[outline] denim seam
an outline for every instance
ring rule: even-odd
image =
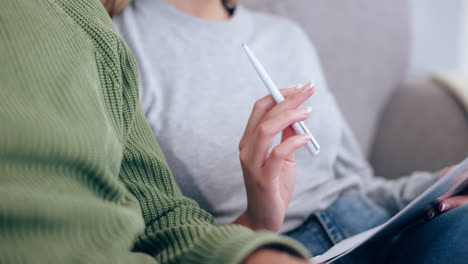
[[[322,227],[325,231],[329,239],[335,244],[341,241],[346,238],[345,234],[342,231],[336,224],[336,223],[331,215],[325,211],[319,211],[315,213],[315,214]]]

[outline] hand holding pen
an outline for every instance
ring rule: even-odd
[[[256,71],[275,101],[278,103],[283,102],[284,98],[273,81],[257,58],[254,54],[246,44],[242,44],[244,50],[252,65]],[[297,134],[309,134],[309,140],[305,146],[308,149],[312,156],[314,156],[318,154],[320,150],[320,146],[316,139],[311,133],[307,127],[304,122],[301,121],[294,123],[293,122],[292,127]]]
[[[292,129],[292,124],[307,119],[310,115],[311,111],[310,107],[298,107],[314,94],[314,87],[309,83],[302,87],[294,87],[281,90],[282,96],[287,97],[277,105],[271,94],[266,96],[256,102],[239,145],[241,163],[243,171],[248,203],[245,212],[233,223],[241,224],[256,230],[262,230],[278,231],[282,224],[294,189],[296,174],[295,151],[309,142],[310,134],[298,134]],[[282,132],[281,143],[269,151],[273,143],[275,136]]]

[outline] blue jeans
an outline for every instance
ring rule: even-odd
[[[341,264],[386,263],[413,263],[436,264],[445,263],[449,260],[449,264],[468,264],[468,206],[463,206],[449,211],[423,224],[416,225],[406,230],[396,237],[381,239],[358,249],[334,263]],[[328,209],[315,212],[299,227],[285,234],[299,241],[315,255],[321,254],[337,243],[344,239],[381,224],[388,220],[392,216],[364,195],[354,194],[345,194],[335,201]]]

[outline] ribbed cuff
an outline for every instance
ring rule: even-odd
[[[249,255],[259,248],[272,248],[287,252],[305,259],[310,259],[311,255],[302,245],[292,239],[269,232],[256,232],[238,225],[227,225],[225,226],[220,226],[205,236],[195,247],[190,250],[191,252],[184,257],[184,261],[191,263],[242,263],[245,259]]]

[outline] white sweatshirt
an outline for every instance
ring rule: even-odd
[[[302,30],[295,24],[283,18],[251,11],[239,6],[232,18],[222,22],[212,22],[193,17],[181,12],[161,0],[134,0],[114,22],[136,57],[140,74],[142,107],[183,193],[198,202],[201,207],[214,215],[220,224],[231,223],[246,207],[246,197],[242,173],[238,157],[238,144],[255,101],[268,93],[240,47],[242,42],[247,43],[257,56],[279,87],[286,87],[299,83],[303,84],[312,79],[317,82],[316,93],[305,103],[313,108],[312,116],[305,122],[321,145],[321,153],[313,158],[304,147],[297,152],[297,181],[292,199],[281,232],[288,231],[302,224],[313,211],[326,208],[342,193],[348,191],[363,192],[393,213],[404,206],[436,180],[433,173],[420,172],[392,181],[375,177],[342,115],[327,85],[315,50]]]

